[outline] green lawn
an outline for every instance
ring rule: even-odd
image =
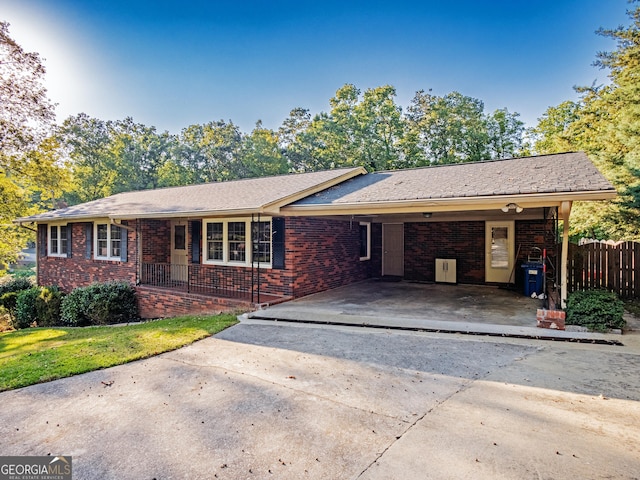
[[[111,327],[107,326],[79,328],[34,328],[5,333],[0,333],[0,392],[125,363],[176,349],[216,333],[236,323],[236,315],[224,314],[215,316],[188,316],[161,320],[126,326]]]

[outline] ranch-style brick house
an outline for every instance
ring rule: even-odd
[[[413,281],[500,285],[522,282],[520,265],[534,252],[546,249],[557,268],[557,286],[562,300],[566,299],[568,226],[573,201],[611,200],[617,193],[583,152],[569,153],[371,173],[360,167],[122,193],[94,201],[15,220],[20,225],[37,230],[37,278],[39,285],[57,285],[65,291],[96,282],[122,279],[137,286],[141,316],[150,318],[276,303],[371,278],[389,277]],[[562,244],[557,241],[558,220],[563,221]]]

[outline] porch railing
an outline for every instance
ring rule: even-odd
[[[250,269],[246,270],[223,266],[181,265],[166,263],[142,263],[141,284],[151,286],[170,288],[194,293],[252,300],[252,278]]]

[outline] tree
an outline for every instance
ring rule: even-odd
[[[640,62],[640,6],[632,11],[628,12],[632,21],[629,26],[612,29],[600,29],[597,33],[617,41],[617,49],[611,52],[600,52],[597,56],[596,65],[609,70],[610,85],[576,88],[581,97],[579,102],[564,102],[558,106],[549,108],[534,130],[536,137],[535,148],[538,153],[550,153],[569,150],[585,150],[599,169],[617,189],[618,197],[613,201],[587,205],[576,204],[572,217],[572,235],[619,240],[640,240],[640,117]]]
[[[227,180],[236,178],[233,165],[237,160],[241,151],[242,141],[242,135],[238,127],[231,122],[227,123],[222,120],[201,125],[192,125],[182,130],[178,137],[175,157],[174,161],[183,168],[189,179],[188,183],[201,183]]]
[[[489,137],[487,121],[484,115],[484,105],[482,101],[454,92],[448,94],[443,97],[436,96],[421,90],[416,93],[408,109],[407,118],[414,145],[418,152],[413,163],[420,165],[445,164],[485,160],[490,158],[489,147]]]
[[[9,23],[0,22],[0,197],[2,201],[0,207],[0,266],[16,259],[18,253],[29,236],[29,231],[15,227],[10,222],[16,218],[33,212],[29,188],[34,186],[34,181],[29,175],[34,172],[30,167],[33,163],[26,157],[35,150],[46,137],[55,116],[54,106],[49,100],[43,84],[45,69],[38,54],[25,52],[9,34]]]
[[[234,169],[234,176],[238,178],[251,178],[265,176],[284,174],[289,172],[289,168],[286,157],[283,155],[277,134],[271,130],[264,128],[259,120],[250,135],[243,137],[242,148],[239,160],[233,163]]]
[[[113,193],[156,188],[160,185],[159,173],[161,168],[169,159],[173,151],[174,138],[167,132],[157,134],[155,127],[150,127],[134,122],[132,118],[128,117],[121,121],[116,122],[112,125],[111,140],[111,146],[119,174],[112,189]]]
[[[0,166],[5,169],[10,169],[12,162],[23,153],[35,147],[46,135],[52,122],[55,117],[54,106],[48,99],[46,89],[43,85],[45,69],[38,54],[25,52],[9,35],[9,24],[5,22],[0,22]]]
[[[92,118],[82,113],[66,119],[58,131],[57,136],[64,150],[68,152],[69,163],[72,171],[73,181],[72,191],[67,197],[71,204],[90,201],[108,196],[114,193],[113,187],[119,174],[115,153],[112,147],[112,141],[113,127],[112,122]]]
[[[59,141],[55,136],[50,136],[42,141],[35,150],[27,152],[23,157],[21,172],[25,175],[21,183],[28,200],[31,209],[38,211],[50,210],[66,206],[65,195],[71,190],[71,172],[67,164],[62,161],[61,148]]]
[[[367,89],[362,96],[361,91],[352,84],[347,84],[337,90],[330,102],[331,109],[330,113],[319,113],[309,123],[307,118],[302,118],[298,124],[306,127],[303,131],[298,130],[292,142],[286,144],[288,158],[292,158],[291,165],[295,171],[307,171],[349,166],[363,166],[371,171],[397,168],[403,165],[404,160],[402,143],[405,129],[401,108],[395,103],[396,91],[391,85]]]
[[[277,133],[280,146],[291,170],[297,172],[314,171],[310,145],[311,142],[304,137],[311,124],[311,116],[308,109],[298,108],[291,110],[288,118],[284,120]]]
[[[524,130],[524,123],[518,119],[519,113],[511,113],[505,108],[497,110],[487,118],[487,124],[490,155],[492,159],[499,159],[512,158],[523,154],[525,150],[523,138]]]
[[[540,119],[538,119],[538,124],[531,130],[534,138],[534,149],[537,153],[546,154],[572,151],[578,149],[572,126],[579,118],[582,104],[571,101],[565,101],[557,106],[548,108]]]
[[[381,87],[366,90],[362,100],[356,107],[356,119],[361,139],[360,164],[371,170],[377,171],[404,167],[401,144],[405,134],[405,125],[402,119],[402,109],[395,102],[396,91],[394,87],[386,85]]]

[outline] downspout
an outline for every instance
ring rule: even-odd
[[[115,219],[111,218],[110,220],[110,224],[127,230],[130,231],[134,232],[137,230],[133,227],[128,225],[124,225],[120,222],[117,222]]]
[[[141,235],[141,224],[140,219],[136,219],[136,228],[135,232],[136,236],[136,274],[137,276],[136,281],[136,285],[140,285],[142,278],[142,260],[140,256],[142,251],[141,244],[142,240]]]
[[[254,215],[252,212],[251,219],[250,231],[249,233],[251,246],[251,250],[249,253],[251,256],[251,304],[255,303],[254,300],[254,294],[255,272],[254,260],[253,249],[253,239],[252,237],[254,221]]]
[[[36,233],[37,235],[37,230],[32,228],[28,227],[21,223],[18,223],[18,227],[19,225],[20,227],[31,231]],[[33,223],[32,221],[31,223]]]
[[[569,221],[572,205],[572,201],[563,201],[560,206],[560,215],[563,221],[563,231],[561,257],[561,274],[560,278],[561,286],[561,305],[562,309],[566,309],[566,301],[568,293],[567,289],[568,279],[568,271],[567,264],[568,260],[569,230]]]
[[[260,234],[260,219],[261,221],[260,213],[258,213],[257,218],[257,223],[258,221],[256,232],[256,246],[258,251],[257,260],[257,303],[260,304],[260,256],[259,252],[260,244],[259,246]],[[252,257],[255,257],[254,252],[254,248],[252,245]]]

